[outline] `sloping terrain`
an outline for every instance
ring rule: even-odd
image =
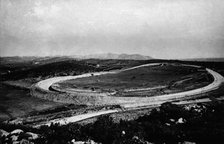
[[[8,69],[8,72],[4,74],[2,74],[1,79],[4,80],[15,80],[27,78],[36,78],[41,76],[42,77],[47,77],[67,75],[74,75],[79,74],[85,72],[97,71],[97,68],[94,67],[86,64],[85,62],[74,60],[64,60],[62,61],[54,62],[43,64],[33,65],[33,64],[28,67],[26,66],[15,67],[8,65],[10,66],[4,66],[4,69]]]
[[[31,97],[28,90],[18,89],[0,84],[0,122],[6,120],[23,116],[31,112],[45,110],[54,107],[60,106],[63,104],[50,101],[37,98],[33,97]]]

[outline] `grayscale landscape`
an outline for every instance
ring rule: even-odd
[[[223,143],[224,131],[224,36],[223,30],[224,26],[224,2],[220,0],[160,0],[156,1],[151,0],[47,0],[0,0],[0,144],[18,143],[23,144],[167,144],[200,144]]]

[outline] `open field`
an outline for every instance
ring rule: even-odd
[[[211,75],[203,68],[198,68],[173,64],[161,64],[159,65],[142,67],[135,69],[128,70],[122,71],[118,73],[112,74],[97,75],[93,75],[90,77],[78,78],[74,80],[69,80],[53,84],[52,88],[57,90],[73,92],[77,91],[82,92],[91,92],[95,93],[99,92],[100,93],[104,92],[113,93],[112,96],[151,96],[172,93],[189,90],[204,86],[209,84],[213,79]]]

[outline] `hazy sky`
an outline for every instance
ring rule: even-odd
[[[42,56],[51,55],[81,55],[97,53],[105,53],[109,52],[116,53],[137,53],[151,56],[155,58],[183,58],[206,57],[224,57],[224,0],[0,0],[0,56],[9,56],[38,55]]]

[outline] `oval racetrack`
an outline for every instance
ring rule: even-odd
[[[182,92],[178,93],[161,95],[160,96],[156,96],[145,98],[138,98],[141,99],[145,99],[150,100],[150,104],[148,101],[144,101],[136,103],[132,102],[123,104],[120,105],[125,108],[139,108],[148,106],[149,107],[158,106],[163,103],[169,101],[179,100],[183,99],[187,97],[188,99],[192,98],[196,95],[209,92],[218,89],[224,81],[224,78],[218,73],[210,69],[206,68],[206,71],[212,75],[214,79],[213,82],[208,85],[204,87],[192,90]],[[152,66],[159,65],[162,63],[155,63],[151,64],[146,64],[126,69],[122,70],[103,72],[89,73],[76,76],[67,76],[50,78],[45,80],[41,81],[34,85],[34,87],[39,88],[37,89],[42,90],[45,92],[52,92],[48,89],[50,88],[52,84],[63,81],[73,79],[81,78],[86,77],[90,77],[93,73],[96,77],[96,75],[110,74],[114,74],[123,71],[131,70],[134,69],[147,66]],[[51,123],[57,123],[64,124],[72,122],[75,122],[93,117],[110,113],[114,113],[120,111],[115,109],[116,110],[108,110],[90,113],[78,115],[71,117],[60,119],[53,120],[46,123],[44,123],[48,125]],[[199,68],[199,66],[191,65],[182,65],[186,66]],[[35,93],[35,89],[31,94],[36,97]]]

